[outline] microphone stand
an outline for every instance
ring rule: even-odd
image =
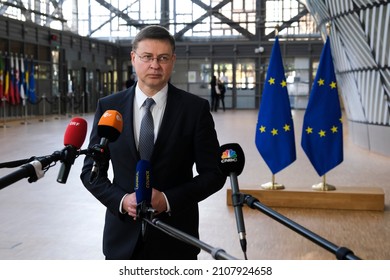
[[[144,235],[146,228],[146,223],[158,229],[174,238],[194,246],[211,254],[214,259],[221,260],[236,260],[238,259],[226,253],[223,249],[214,247],[192,236],[169,225],[163,222],[157,218],[152,218],[155,211],[153,208],[149,207],[143,201],[137,207],[137,217],[142,219],[142,231]]]
[[[28,178],[28,182],[32,183],[36,181],[44,176],[44,170],[47,166],[49,169],[51,163],[58,161],[62,158],[62,151],[57,151],[50,155],[39,157],[33,157],[34,160],[22,165],[18,170],[7,175],[1,178],[0,179],[0,190],[24,178]],[[10,161],[10,165],[19,163],[19,161],[11,162]],[[20,162],[22,162],[25,160],[21,160]]]
[[[28,182],[30,183],[34,182],[43,177],[45,172],[50,168],[52,163],[60,160],[62,162],[71,163],[72,157],[76,157],[83,153],[80,151],[76,151],[73,147],[69,145],[60,151],[53,152],[53,154],[39,157],[32,157],[29,159],[23,159],[21,160],[2,163],[0,164],[0,168],[5,167],[16,167],[22,165],[18,170],[0,178],[0,190],[24,178],[28,178]],[[61,167],[59,176],[64,172]]]
[[[36,157],[32,157],[28,159],[24,159],[13,161],[8,162],[0,163],[0,168],[12,168],[17,167],[30,162],[34,160],[35,158]]]
[[[157,218],[153,218],[152,220],[142,219],[154,227],[179,240],[199,248],[209,253],[214,259],[221,260],[236,260],[238,259],[226,253],[223,249],[214,247],[190,235],[171,226],[163,222]]]
[[[244,194],[240,194],[243,200],[250,208],[259,210],[260,211],[299,234],[303,236],[316,244],[334,254],[338,260],[360,260],[351,250],[345,247],[340,247],[334,244],[318,235],[298,224],[279,213],[259,202],[259,200],[250,195]]]

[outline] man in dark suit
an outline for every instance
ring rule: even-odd
[[[97,179],[90,183],[90,175],[94,159],[86,156],[81,175],[81,179],[86,188],[103,204],[107,207],[103,239],[103,252],[107,259],[196,259],[200,249],[176,239],[149,225],[144,237],[141,233],[141,220],[136,218],[136,199],[134,191],[136,165],[141,158],[138,150],[141,121],[144,114],[144,100],[152,97],[155,104],[151,108],[154,126],[154,148],[150,159],[153,190],[151,204],[156,211],[155,218],[199,239],[198,227],[199,223],[198,203],[222,188],[226,179],[218,169],[219,145],[208,101],[179,89],[168,83],[176,60],[174,38],[165,28],[158,26],[148,26],[140,31],[134,39],[131,54],[131,60],[138,78],[137,83],[128,89],[103,98],[99,100],[90,137],[89,147],[99,143],[100,139],[97,132],[98,123],[105,110],[115,110],[122,114],[124,127],[122,132],[117,140],[108,144],[108,151],[104,159],[100,161],[100,169]],[[110,163],[113,171],[113,180],[108,179],[108,170]],[[194,163],[198,174],[193,176]]]

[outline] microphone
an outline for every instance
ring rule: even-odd
[[[71,119],[70,123],[68,125],[64,135],[64,143],[65,147],[61,153],[61,159],[62,165],[61,165],[57,179],[57,182],[62,183],[66,183],[71,167],[74,163],[75,159],[78,155],[78,151],[82,146],[86,136],[87,130],[87,123],[85,119],[77,117]]]
[[[0,189],[16,182],[23,178],[28,178],[28,182],[32,183],[43,177],[46,171],[50,168],[52,163],[60,160],[62,163],[57,180],[60,183],[65,183],[69,174],[71,166],[74,163],[75,159],[79,154],[79,150],[85,139],[87,131],[87,123],[84,119],[75,117],[71,120],[66,129],[64,137],[64,143],[65,147],[60,151],[56,151],[50,155],[38,157],[32,157],[26,164],[22,165],[20,169],[0,179]],[[19,162],[11,162],[12,165]]]
[[[221,159],[219,167],[223,174],[230,177],[232,192],[232,199],[236,220],[237,228],[240,240],[241,247],[247,260],[246,251],[247,246],[245,226],[243,217],[242,208],[244,200],[242,196],[239,191],[237,176],[240,175],[243,170],[245,162],[245,157],[242,149],[239,144],[235,143],[231,143],[220,146],[220,150],[221,154]]]
[[[118,111],[114,110],[107,110],[101,117],[98,124],[97,131],[99,137],[101,137],[99,148],[99,154],[103,154],[109,142],[113,142],[117,140],[121,133],[123,128],[123,122],[122,115]],[[95,181],[98,175],[99,171],[99,162],[95,159],[92,170],[91,171],[90,178],[89,182],[91,183]]]
[[[151,165],[149,161],[145,160],[139,160],[136,166],[136,170],[135,185],[134,190],[136,195],[137,207],[137,218],[142,218],[142,236],[145,236],[146,228],[146,222],[144,218],[151,220],[154,212],[151,205],[152,190],[151,183]]]

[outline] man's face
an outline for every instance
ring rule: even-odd
[[[135,69],[138,79],[139,86],[143,92],[149,95],[153,95],[163,88],[167,83],[172,73],[176,57],[173,53],[172,48],[168,41],[150,39],[146,39],[139,42],[137,49],[131,52],[131,60],[132,64]],[[152,61],[144,61],[148,59],[152,58]]]

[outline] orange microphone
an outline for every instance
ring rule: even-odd
[[[121,133],[123,128],[123,122],[122,115],[118,111],[114,110],[107,110],[101,117],[98,124],[97,131],[99,137],[101,137],[99,146],[103,154],[109,142],[113,142],[117,140]],[[99,162],[95,160],[91,171],[90,178],[90,183],[93,183],[96,179],[99,173]]]

